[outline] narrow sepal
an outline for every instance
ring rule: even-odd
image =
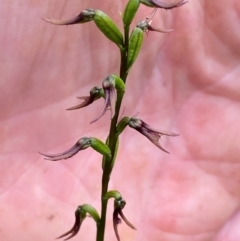
[[[129,127],[130,127],[136,130],[142,134],[146,137],[155,145],[164,152],[169,153],[169,152],[162,147],[159,143],[159,141],[162,135],[170,136],[174,137],[180,135],[178,134],[168,132],[160,131],[154,129],[140,119],[136,118],[131,118],[129,122]]]
[[[69,108],[66,110],[74,110],[82,108],[87,106],[91,104],[95,101],[104,96],[104,93],[102,88],[98,87],[95,87],[90,90],[90,95],[88,96],[77,97],[78,99],[82,99],[84,101],[80,104]]]
[[[140,4],[141,3],[149,7],[160,8],[167,9],[165,10],[171,9],[182,6],[183,5],[189,1],[181,0],[176,1],[173,3],[168,3],[157,0],[140,0]]]
[[[137,27],[141,29],[142,29],[143,32],[152,31],[154,31],[162,33],[169,33],[173,31],[173,29],[165,29],[155,28],[150,25],[151,21],[151,19],[149,22],[149,19],[145,19],[145,20],[138,22]]]
[[[71,235],[67,238],[63,240],[68,240],[73,237],[76,236],[80,229],[81,225],[83,221],[86,217],[86,211],[83,210],[81,206],[79,206],[77,210],[75,212],[75,222],[73,226],[70,230],[58,237],[55,239],[59,239],[67,236],[69,235]]]
[[[140,4],[139,0],[129,0],[125,8],[123,15],[123,20],[124,26],[129,26],[131,23],[138,9]]]
[[[46,154],[39,152],[42,155],[46,157],[44,159],[52,161],[56,161],[70,158],[71,157],[78,153],[78,152],[87,148],[90,146],[90,142],[89,138],[85,137],[79,139],[75,145],[66,151],[58,154]]]
[[[118,230],[118,224],[121,223],[121,220],[118,216],[119,212],[118,214],[118,209],[114,209],[113,216],[113,226],[116,237],[118,241],[120,241],[120,238]]]
[[[126,224],[131,228],[136,230],[136,229],[133,224],[131,224],[129,220],[126,218],[121,209],[119,210],[119,214]]]
[[[139,53],[142,45],[144,32],[141,28],[137,27],[135,27],[131,34],[129,41],[129,49],[127,59],[127,71],[129,72],[130,69],[138,56]]]
[[[100,140],[94,137],[91,137],[89,138],[90,142],[90,146],[95,150],[104,156],[108,157],[106,158],[111,158],[111,151],[107,145]]]
[[[117,26],[110,17],[103,12],[99,10],[95,10],[94,21],[96,25],[103,34],[109,39],[120,47],[124,46],[123,45],[123,36],[121,32]]]
[[[77,16],[73,18],[64,20],[65,19],[59,20],[51,19],[47,19],[43,18],[43,20],[52,24],[59,25],[68,25],[79,24],[87,22],[92,21],[95,13],[96,12],[92,9],[85,9]]]

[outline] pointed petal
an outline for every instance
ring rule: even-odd
[[[118,241],[120,241],[120,237],[118,231],[118,227],[117,226],[119,223],[118,212],[119,214],[119,209],[114,209],[113,216],[113,225],[116,237]]]
[[[171,154],[159,144],[160,135],[157,134],[153,132],[154,133],[151,133],[145,130],[140,131],[142,132],[138,131],[141,133],[146,137],[155,145],[160,149],[165,152],[169,154]]]
[[[154,28],[150,25],[148,25],[147,29],[150,31],[154,31],[164,33],[169,33],[173,31],[173,29],[166,29]]]
[[[133,224],[130,223],[125,216],[122,211],[123,210],[119,210],[119,214],[128,226],[131,227],[131,228],[136,230],[136,229]]]
[[[146,129],[148,131],[153,133],[157,133],[161,135],[172,136],[179,136],[179,134],[169,132],[161,131],[155,129],[150,126],[144,122],[142,120],[142,128]]]
[[[53,19],[49,19],[41,18],[45,21],[55,25],[69,25],[76,24],[80,22],[84,19],[84,16],[80,13],[79,15],[73,18],[64,20],[65,19],[59,20]]]
[[[67,232],[56,238],[57,239],[58,239],[68,236],[70,233],[71,235],[67,238],[63,240],[68,240],[75,236],[76,236],[80,229],[82,222],[78,222],[80,223],[78,224],[75,223],[71,230],[70,230]]]
[[[108,90],[105,90],[105,102],[103,108],[100,113],[95,119],[90,122],[90,124],[94,123],[95,122],[101,118],[106,112],[107,110],[110,106],[110,95]]]
[[[64,159],[67,159],[78,153],[81,150],[83,150],[89,147],[90,143],[89,138],[85,137],[81,137],[83,138],[79,139],[77,143],[72,147],[66,151],[58,154],[46,154],[39,152],[42,155],[46,157],[45,159],[47,160],[56,161]]]
[[[94,98],[95,97],[89,96],[85,97],[86,96],[82,97],[76,97],[79,99],[83,99],[84,101],[78,105],[71,107],[65,110],[73,110],[82,108],[87,106],[91,104],[92,102],[93,104]]]

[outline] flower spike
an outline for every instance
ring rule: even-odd
[[[89,139],[90,138],[84,137],[80,139],[79,139],[75,145],[66,151],[62,153],[56,154],[46,154],[39,152],[42,155],[46,157],[44,159],[52,161],[56,161],[64,159],[67,159],[73,156],[79,152],[80,151],[85,149],[89,147],[91,143]]]
[[[81,99],[84,101],[80,104],[69,108],[66,110],[74,110],[82,108],[87,106],[91,104],[98,99],[102,97],[103,97],[104,93],[103,94],[103,89],[99,87],[95,86],[97,87],[92,88],[90,91],[90,96],[86,96],[78,97],[76,98]]]
[[[141,3],[149,7],[160,8],[167,9],[165,10],[171,9],[182,6],[183,5],[187,3],[189,1],[181,0],[176,1],[173,3],[167,3],[157,0],[140,0],[140,4]]]
[[[169,154],[169,152],[162,147],[159,143],[159,141],[162,135],[171,136],[179,136],[179,134],[170,133],[168,132],[158,131],[154,129],[140,119],[135,118],[131,118],[128,125],[132,128],[136,130],[145,136],[155,145],[160,149],[165,152]]]
[[[48,19],[44,19],[43,17],[43,20],[52,24],[57,25],[68,25],[79,24],[91,21],[93,20],[95,14],[95,10],[91,9],[85,9],[77,16],[73,18],[65,20],[60,20]]]
[[[72,228],[67,232],[56,238],[57,239],[59,239],[67,236],[69,235],[71,235],[67,238],[63,240],[68,240],[73,237],[76,236],[80,229],[81,225],[83,221],[86,217],[86,211],[83,210],[81,206],[79,206],[75,213],[75,222]]]

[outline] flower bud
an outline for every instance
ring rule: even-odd
[[[131,23],[138,9],[140,4],[139,0],[129,0],[125,8],[123,16],[123,20],[124,26],[129,26]]]
[[[144,32],[139,26],[135,27],[131,34],[129,41],[129,47],[127,59],[127,69],[128,73],[129,71],[136,59],[138,55],[142,45]]]
[[[97,26],[102,33],[109,39],[120,47],[124,46],[123,45],[123,37],[121,32],[117,26],[108,15],[99,10],[95,10],[94,21]]]

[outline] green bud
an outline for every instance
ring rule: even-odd
[[[93,137],[91,137],[89,138],[90,142],[90,146],[95,150],[104,156],[105,156],[109,158],[111,158],[111,151],[108,146],[98,139]]]
[[[122,200],[122,197],[120,193],[116,190],[113,190],[109,191],[105,194],[104,199],[107,200],[111,198],[114,198],[116,200]]]
[[[129,45],[129,49],[127,59],[127,63],[128,73],[129,71],[136,59],[138,55],[142,45],[144,32],[141,28],[137,27],[132,31],[131,37],[130,35]]]
[[[126,26],[130,25],[138,9],[140,4],[139,0],[129,0],[124,11],[123,18],[123,22],[125,26]]]
[[[82,206],[81,204],[81,209],[92,216],[92,218],[96,221],[94,222],[99,223],[100,219],[100,217],[96,209],[90,205],[88,204],[83,204]]]
[[[120,135],[129,123],[129,122],[131,118],[127,117],[123,117],[118,124],[116,128],[116,131],[117,135]]]
[[[121,32],[117,26],[108,15],[99,10],[95,10],[94,21],[97,26],[104,35],[118,46],[121,47],[123,46],[123,37]]]

